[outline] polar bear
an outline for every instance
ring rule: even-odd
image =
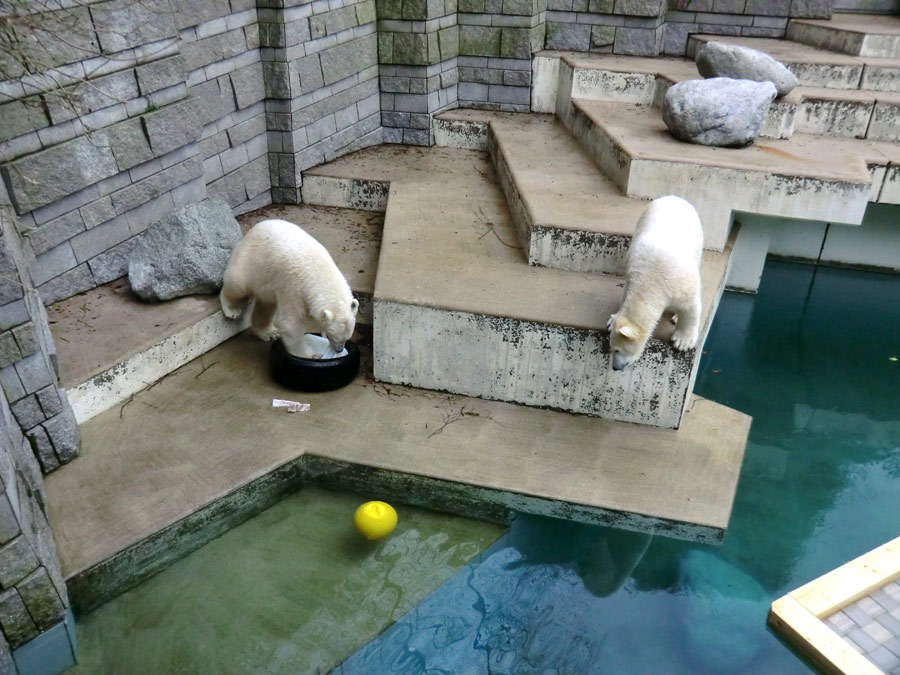
[[[271,219],[262,221],[252,227],[234,249],[225,271],[220,297],[222,309],[226,317],[237,318],[248,300],[254,300],[251,324],[253,332],[264,341],[280,338],[287,352],[305,358],[321,358],[322,354],[315,354],[305,338],[305,333],[321,333],[336,353],[340,353],[345,343],[354,333],[358,305],[346,280],[325,248],[299,226],[284,220]]]
[[[689,202],[677,196],[669,195],[653,200],[640,217],[626,256],[626,277],[624,299],[618,311],[610,316],[607,326],[610,332],[611,363],[614,370],[622,370],[641,355],[661,316],[667,310],[673,312],[677,326],[672,336],[672,344],[681,351],[696,347],[701,312],[700,279],[700,266],[703,244],[703,232],[697,211]]]

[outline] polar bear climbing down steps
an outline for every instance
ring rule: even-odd
[[[610,352],[613,370],[622,370],[640,357],[660,318],[667,310],[674,313],[677,325],[672,337],[673,347],[682,351],[695,347],[698,339],[701,304],[700,264],[703,246],[703,232],[697,211],[689,202],[677,196],[671,195],[653,200],[639,218],[626,258],[626,278],[623,302],[618,311],[610,316],[607,326],[610,332]]]
[[[312,353],[305,337],[305,333],[319,333],[326,337],[337,354],[354,332],[358,305],[347,282],[324,246],[297,225],[283,220],[263,220],[252,227],[234,249],[226,269],[220,299],[224,316],[237,319],[249,299],[254,301],[251,323],[253,332],[264,341],[280,338],[288,353],[305,358],[317,358],[322,355]]]

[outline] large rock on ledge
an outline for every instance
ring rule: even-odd
[[[167,300],[186,295],[215,293],[221,285],[225,269],[233,249],[241,238],[241,230],[227,203],[219,199],[211,199],[198,203],[185,205],[150,226],[139,238],[129,258],[128,277],[133,291],[142,299],[148,301]]]
[[[758,137],[766,118],[770,104],[776,95],[775,86],[770,82],[758,82],[725,78],[713,78],[705,80],[690,80],[678,83],[670,87],[665,96],[663,108],[663,119],[673,136],[682,140],[698,144],[727,147],[742,147],[750,144]]]
[[[697,53],[695,59],[698,71],[705,78],[722,77],[751,80],[759,82],[772,82],[775,86],[779,97],[787,95],[798,83],[796,76],[781,63],[764,52],[746,47],[713,41],[700,48]]]

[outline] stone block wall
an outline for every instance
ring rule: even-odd
[[[265,91],[259,47],[260,39],[255,0],[209,0],[202,2],[180,0],[173,4],[175,25],[178,30],[178,54],[157,63],[153,74],[177,80],[195,106],[189,113],[197,120],[190,147],[194,172],[189,177],[195,187],[191,202],[207,196],[222,197],[238,214],[270,203],[270,181],[267,156],[268,151],[265,110]]]
[[[299,199],[300,171],[350,150],[382,141],[374,0],[317,0],[310,2],[275,0],[97,0],[61,10],[32,14],[42,3],[23,3],[3,19],[29,48],[28,36],[40,38],[45,48],[33,51],[0,43],[0,170],[16,212],[27,265],[44,302],[50,303],[123,276],[135,238],[150,224],[179,206],[213,196],[222,197],[239,213],[276,201],[295,202]]]
[[[831,16],[833,0],[548,0],[546,48],[641,56],[684,55],[689,35],[697,33],[762,37],[784,37],[789,18],[827,18]]]
[[[386,142],[428,146],[433,143],[431,117],[440,111],[456,106],[459,74],[457,61],[460,31],[457,22],[457,0],[377,0],[378,56],[381,94],[380,101],[382,123]]]
[[[531,63],[532,55],[544,48],[546,24],[547,0],[459,0],[460,49],[459,64],[459,105],[467,107],[515,112],[530,110]]]
[[[41,473],[27,440],[20,431],[5,395],[0,391],[0,673],[35,672],[26,667],[24,653],[27,647],[55,641],[60,636],[64,642],[61,658],[57,648],[53,655],[45,655],[55,663],[64,666],[74,664],[73,638],[66,625],[66,615],[69,604],[67,592],[45,510]]]
[[[0,386],[9,409],[12,426],[20,429],[44,472],[50,472],[78,455],[79,437],[74,414],[64,391],[59,387],[55,352],[44,307],[34,287],[22,253],[22,242],[16,226],[16,220],[4,186],[0,183]]]
[[[301,171],[348,152],[382,142],[374,0],[318,0],[302,2],[295,0],[259,0],[258,16],[266,100],[265,106],[268,134],[268,158],[273,202],[296,203],[300,201]]]

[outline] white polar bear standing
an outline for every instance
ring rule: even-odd
[[[322,354],[314,354],[305,337],[306,333],[319,333],[326,337],[334,351],[339,353],[354,332],[358,305],[346,280],[325,248],[299,226],[284,220],[273,219],[262,221],[253,226],[234,249],[226,269],[220,297],[223,313],[230,318],[238,318],[248,300],[254,299],[254,306],[251,321],[253,332],[264,341],[280,338],[288,353],[305,358],[320,358]]]
[[[659,320],[667,309],[677,316],[677,327],[672,336],[672,344],[681,351],[696,347],[701,312],[700,279],[700,266],[703,244],[703,231],[697,211],[690,203],[679,197],[671,195],[653,200],[642,214],[636,227],[626,258],[626,278],[624,298],[621,307],[608,321],[612,366],[616,371],[625,368],[641,355]]]

